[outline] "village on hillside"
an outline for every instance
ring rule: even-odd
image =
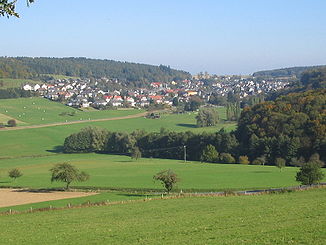
[[[51,100],[63,102],[68,106],[79,108],[93,107],[98,109],[106,107],[146,107],[152,104],[174,105],[175,101],[182,102],[188,102],[192,95],[200,97],[203,101],[208,102],[213,93],[221,97],[226,96],[230,91],[242,98],[259,94],[264,94],[282,89],[286,87],[290,84],[290,79],[278,78],[260,79],[250,76],[215,76],[199,74],[190,79],[181,81],[161,82],[152,82],[148,88],[130,88],[116,80],[113,81],[107,78],[95,79],[83,78],[55,79],[47,81],[46,83],[33,85],[29,84],[24,84],[23,89],[29,91],[36,91],[39,95]],[[116,84],[120,85],[120,89],[115,88],[109,84]]]

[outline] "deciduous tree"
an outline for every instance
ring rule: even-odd
[[[170,169],[166,170],[164,170],[160,172],[153,176],[153,179],[157,181],[160,181],[167,191],[168,193],[172,190],[176,183],[180,181],[176,173],[175,173]]]
[[[50,171],[52,175],[51,178],[51,182],[55,181],[64,182],[66,183],[66,189],[69,189],[70,184],[73,182],[81,182],[86,181],[88,180],[90,176],[86,173],[82,171],[81,171],[74,166],[68,163],[59,163],[61,164],[56,164],[52,169],[51,167]]]

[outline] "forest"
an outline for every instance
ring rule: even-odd
[[[114,80],[116,79],[120,82],[130,86],[142,87],[147,85],[151,82],[166,82],[174,80],[176,81],[191,78],[190,73],[184,71],[176,70],[164,65],[157,66],[109,60],[105,60],[82,58],[51,58],[5,57],[0,57],[0,78],[42,79],[47,79],[51,78],[51,75],[61,75],[77,77],[98,78],[105,77]]]

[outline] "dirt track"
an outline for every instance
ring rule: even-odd
[[[85,123],[92,122],[109,121],[127,119],[136,118],[146,116],[147,112],[142,112],[144,113],[139,113],[137,114],[119,117],[109,118],[98,119],[88,120],[77,121],[67,122],[55,123],[38,125],[24,126],[15,127],[5,128],[1,128],[0,131],[5,131],[18,130],[27,129],[40,128],[56,126],[67,125]]]
[[[74,192],[39,192],[33,192],[25,190],[19,189],[0,189],[0,207],[6,207],[25,204],[35,203],[47,201],[57,200],[70,198],[83,197],[98,194],[96,193]]]

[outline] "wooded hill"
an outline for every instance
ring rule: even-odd
[[[148,85],[151,82],[166,82],[174,80],[176,81],[186,79],[191,77],[190,73],[184,71],[176,70],[164,65],[157,66],[109,60],[105,60],[82,58],[50,58],[6,57],[0,57],[0,78],[14,78],[31,79],[40,78],[46,74],[61,75],[79,77],[89,77],[99,78],[106,77],[112,79],[117,79],[123,83],[140,87]]]
[[[260,71],[253,73],[253,76],[258,77],[293,77],[300,78],[302,73],[309,70],[317,69],[322,68],[326,68],[326,66],[304,66],[302,67],[296,67],[286,68],[276,69],[270,70]]]

